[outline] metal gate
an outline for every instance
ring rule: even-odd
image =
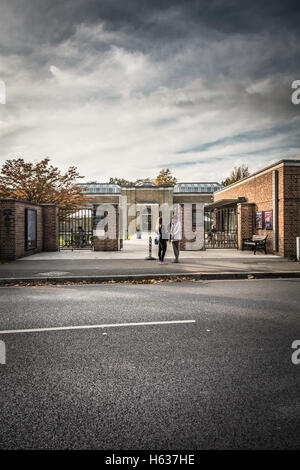
[[[230,207],[214,209],[205,209],[205,248],[238,248],[237,219],[237,211],[236,207]]]
[[[93,249],[93,210],[90,208],[78,208],[76,209],[60,209],[59,214],[59,245],[60,249]]]

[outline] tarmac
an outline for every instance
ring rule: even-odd
[[[209,279],[213,280],[222,279],[300,278],[300,263],[281,257],[259,252],[255,255],[250,251],[241,251],[234,249],[211,249],[204,251],[180,251],[180,262],[176,264],[172,263],[174,259],[171,245],[168,248],[165,265],[158,264],[157,253],[157,247],[153,246],[153,256],[157,259],[151,260],[144,259],[149,255],[148,246],[148,240],[132,240],[124,242],[123,250],[116,252],[94,252],[90,250],[62,250],[58,252],[43,252],[14,261],[0,264],[0,285],[5,285],[23,283],[37,284],[42,283],[92,283],[133,281],[140,282],[152,280]]]

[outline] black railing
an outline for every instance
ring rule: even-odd
[[[234,232],[214,232],[210,231],[205,233],[205,247],[208,248],[237,248],[238,244],[237,236],[237,232],[233,231]]]
[[[79,208],[77,209],[61,209],[59,213],[59,245],[60,249],[91,249],[93,246],[93,211],[89,208]]]

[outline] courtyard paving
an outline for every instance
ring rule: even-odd
[[[78,250],[66,249],[56,252],[44,252],[33,255],[29,257],[24,257],[17,261],[32,261],[61,260],[139,260],[143,260],[149,253],[149,243],[148,239],[133,239],[124,241],[123,249],[115,252],[107,252],[101,251],[95,252],[91,250]],[[203,251],[180,251],[180,260],[195,259],[233,259],[253,259],[253,252],[249,251],[242,251],[234,249],[210,249]],[[170,260],[174,258],[173,251],[171,243],[168,243],[168,247],[166,255],[166,260]],[[262,252],[257,252],[256,257],[270,259],[270,257],[281,258],[277,256],[271,255],[266,255]],[[152,242],[152,252],[154,257],[157,257],[158,246]]]

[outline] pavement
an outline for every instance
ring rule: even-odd
[[[0,340],[6,344],[6,365],[0,365],[0,449],[88,449],[141,450],[254,449],[300,449],[300,366],[292,363],[292,343],[300,338],[300,280],[245,280],[241,281],[209,281],[136,285],[115,284],[106,285],[21,287],[0,287]]]
[[[35,254],[31,256],[22,258],[23,261],[30,259],[38,261],[55,260],[125,260],[144,260],[149,254],[149,240],[144,238],[144,239],[137,239],[125,240],[123,243],[123,248],[118,251],[95,251],[87,249],[78,250],[66,249],[56,252],[43,252]],[[190,251],[181,251],[180,256],[181,260],[190,259],[205,259],[214,257],[224,259],[233,257],[239,259],[251,258],[254,256],[252,252],[248,251],[243,251],[235,249],[209,249],[202,251],[198,250]],[[171,243],[167,243],[166,259],[171,261],[174,257]],[[158,258],[158,246],[152,243],[152,253],[154,257]],[[264,257],[266,256],[263,251],[259,251],[256,256]],[[271,256],[268,254],[267,258]]]
[[[132,240],[124,243],[124,250],[117,252],[96,252],[84,250],[79,251],[63,250],[59,252],[45,253],[45,252],[22,258],[16,261],[0,265],[0,284],[23,281],[34,282],[42,281],[63,282],[103,282],[111,280],[139,280],[151,278],[187,277],[209,279],[223,279],[246,278],[250,275],[256,277],[300,277],[300,264],[279,256],[269,255],[259,252],[255,256],[252,252],[227,249],[212,249],[204,251],[181,251],[179,264],[172,264],[173,257],[172,246],[168,248],[166,259],[167,265],[159,265],[157,259],[152,261],[146,260],[148,244],[148,240]],[[153,250],[153,255],[157,258],[157,246]]]

